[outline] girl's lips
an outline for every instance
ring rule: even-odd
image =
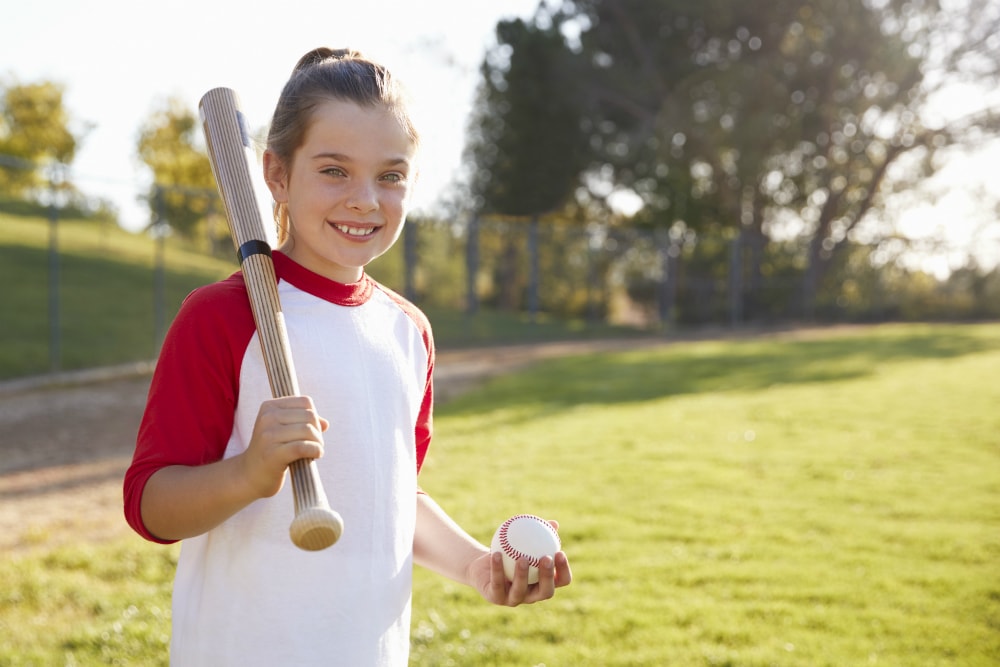
[[[368,226],[356,226],[344,224],[332,223],[332,226],[339,231],[344,234],[351,237],[361,238],[373,235],[380,227]]]

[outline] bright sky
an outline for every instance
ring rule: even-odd
[[[473,0],[288,1],[263,3],[229,0],[177,0],[167,3],[150,3],[134,0],[8,2],[2,16],[3,36],[0,40],[0,81],[26,83],[49,80],[65,85],[65,103],[74,119],[94,126],[85,136],[73,165],[73,180],[84,193],[111,198],[120,208],[125,228],[139,229],[149,223],[149,210],[135,201],[150,181],[148,169],[135,157],[139,128],[168,96],[180,97],[195,113],[201,96],[214,86],[235,88],[252,128],[267,124],[278,95],[298,57],[316,46],[353,47],[388,66],[410,89],[426,150],[416,194],[416,207],[432,205],[459,167],[465,127],[483,55],[494,39],[494,27],[501,18],[532,16],[539,0],[505,0],[496,3]]]
[[[406,83],[413,96],[426,150],[416,194],[416,208],[431,206],[457,173],[481,58],[494,39],[493,27],[502,18],[531,16],[539,0],[382,0],[375,3],[302,0],[252,5],[244,0],[180,0],[152,5],[135,0],[9,2],[2,19],[3,37],[0,41],[0,81],[27,83],[50,79],[66,86],[65,103],[75,119],[90,126],[74,163],[73,180],[87,194],[108,197],[119,206],[124,227],[137,230],[149,223],[149,210],[135,200],[146,189],[150,175],[135,155],[139,127],[168,96],[180,97],[194,112],[203,93],[217,85],[236,89],[252,127],[266,125],[281,87],[300,55],[317,46],[354,47],[385,64]],[[976,247],[988,265],[1000,260],[1000,223],[979,194],[967,194],[979,185],[1000,198],[1000,180],[995,177],[999,148],[976,156],[964,156],[936,182],[945,195],[936,206],[913,207],[900,226],[908,235],[943,240],[942,247],[915,260],[942,277]],[[943,116],[961,113],[963,105],[982,96],[949,96],[940,110]]]

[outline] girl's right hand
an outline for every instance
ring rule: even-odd
[[[283,486],[286,470],[289,464],[298,459],[315,459],[322,456],[324,446],[322,434],[329,426],[329,422],[317,414],[312,399],[307,396],[292,396],[266,400],[261,404],[247,450],[241,455],[245,479],[257,497],[269,497],[275,495]]]

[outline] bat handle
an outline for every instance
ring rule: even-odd
[[[289,529],[290,536],[294,544],[303,550],[316,551],[324,549],[337,542],[343,531],[343,521],[339,514],[331,509],[322,489],[317,466],[314,460],[302,459],[293,462],[289,467],[294,497],[295,515]]]

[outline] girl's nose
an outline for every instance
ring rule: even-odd
[[[350,193],[347,202],[347,206],[353,210],[363,213],[369,213],[378,209],[379,205],[376,189],[372,183],[365,181],[357,183]]]

